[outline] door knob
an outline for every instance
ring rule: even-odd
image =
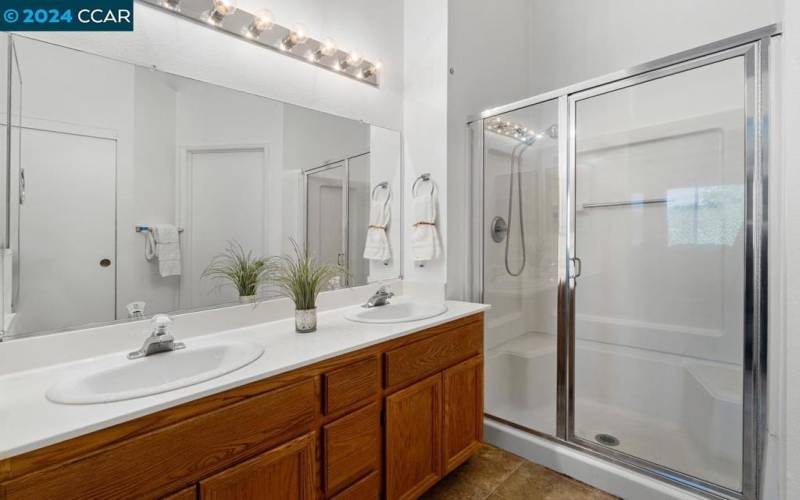
[[[110,266],[111,264],[111,260],[107,258],[104,258],[99,261],[100,266],[105,268]]]

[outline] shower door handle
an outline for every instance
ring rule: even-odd
[[[573,264],[573,279],[579,278],[582,272],[582,263],[581,259],[577,257],[572,257],[571,260]]]
[[[26,186],[25,169],[21,167],[19,174],[19,205],[24,204],[26,193]]]

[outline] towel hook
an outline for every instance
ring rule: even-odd
[[[435,187],[435,183],[432,181],[430,173],[423,173],[417,177],[412,186],[412,196],[416,196],[416,189],[418,184],[422,182],[431,182],[431,189],[430,194],[432,195],[434,191]]]
[[[391,189],[390,189],[388,181],[382,181],[375,185],[371,193],[371,199],[376,200],[375,196],[378,189],[383,189],[387,191],[387,197],[386,204],[390,201],[392,197]]]

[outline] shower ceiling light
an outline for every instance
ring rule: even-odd
[[[308,36],[304,28],[300,26],[290,29],[274,22],[273,14],[266,9],[251,13],[238,8],[238,0],[138,0],[141,2],[161,9],[170,13],[196,21],[201,21],[206,25],[269,49],[273,50],[331,71],[338,71],[341,75],[378,87],[379,83],[381,65],[377,62],[365,60],[355,51],[349,53],[338,48],[332,39],[326,38],[321,41]]]
[[[487,131],[495,133],[526,143],[531,144],[537,140],[544,137],[544,133],[535,131],[523,126],[506,121],[497,117],[487,121],[485,127]]]

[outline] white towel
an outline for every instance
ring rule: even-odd
[[[389,199],[382,200],[372,200],[370,206],[370,214],[369,227],[367,232],[363,257],[369,260],[376,260],[387,262],[391,259],[391,251],[386,231],[389,223],[391,212]]]
[[[432,188],[429,192],[424,192],[420,195],[413,198],[414,223],[412,235],[412,253],[414,261],[421,263],[438,258],[441,252],[441,245],[436,224],[437,215],[436,211],[437,199],[436,191]]]
[[[179,230],[175,225],[161,224],[151,225],[146,235],[146,246],[145,255],[148,261],[152,260],[154,257],[158,258],[160,276],[165,277],[179,275],[181,274],[181,256],[180,249]]]

